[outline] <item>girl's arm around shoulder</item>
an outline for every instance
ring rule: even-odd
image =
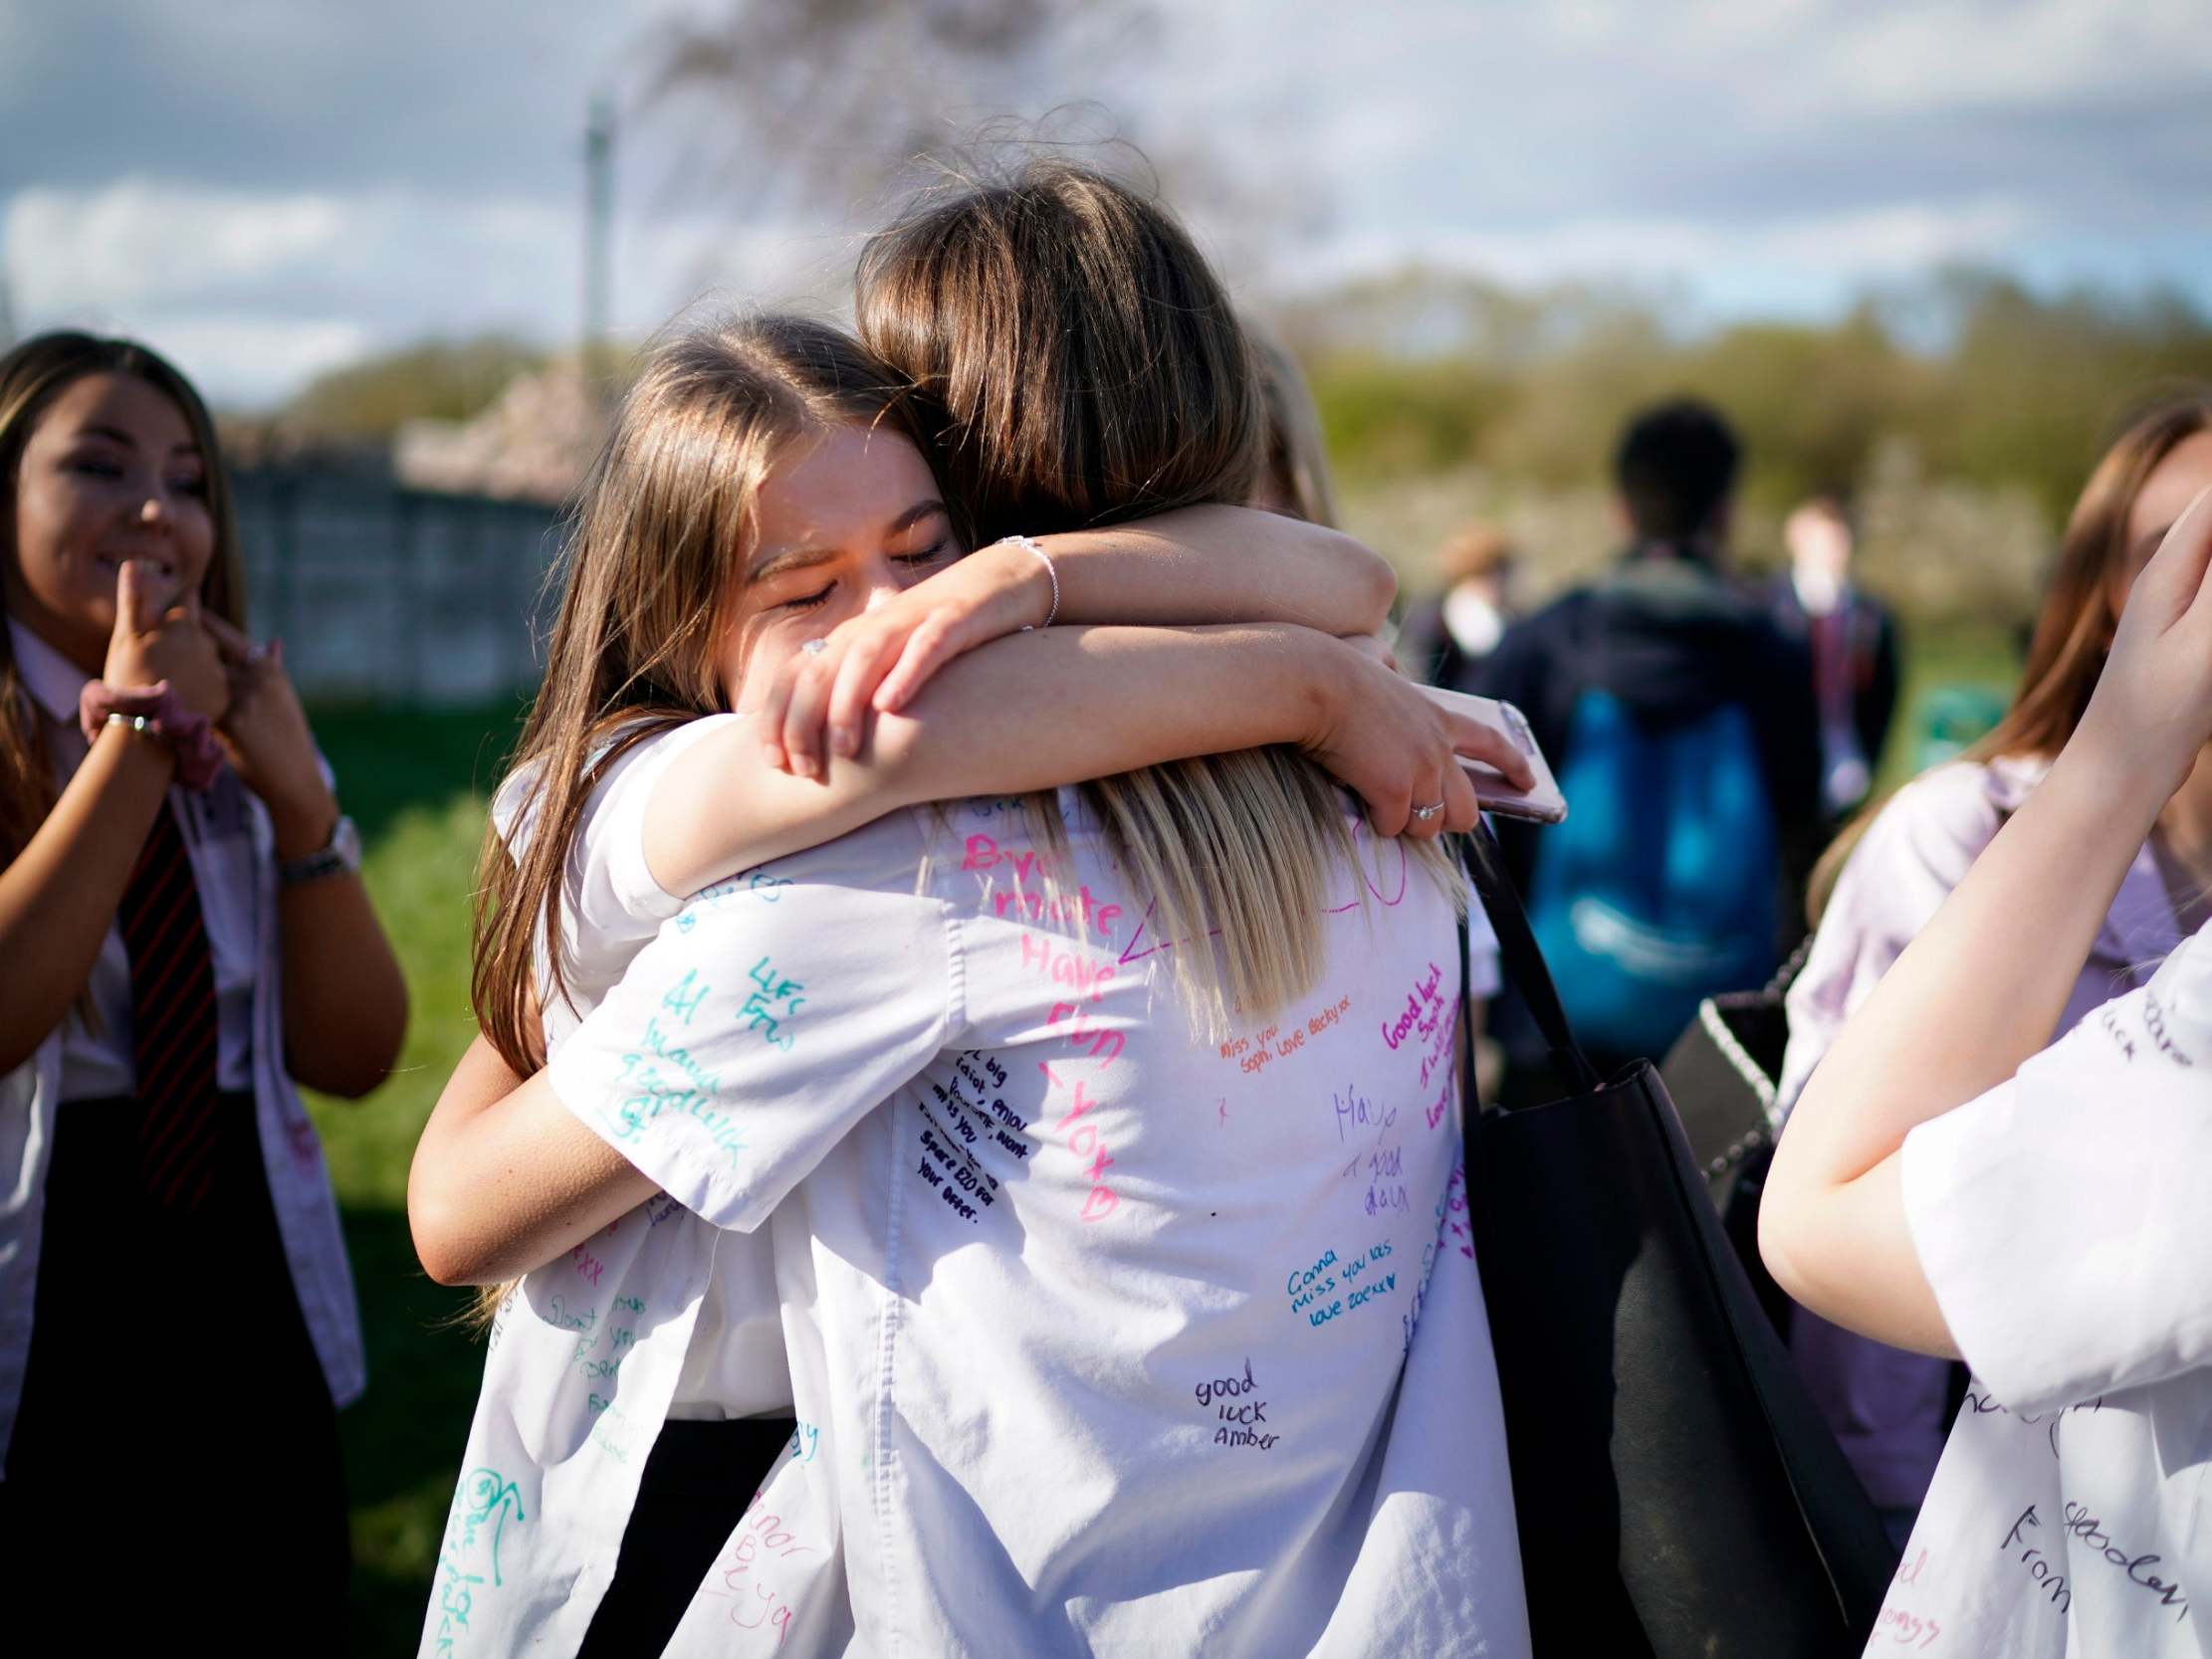
[[[656,784],[643,818],[644,860],[654,881],[669,894],[687,895],[716,878],[837,837],[896,808],[931,800],[1021,793],[1202,754],[1295,742],[1363,798],[1380,833],[1406,830],[1414,806],[1446,798],[1452,811],[1421,829],[1468,828],[1474,808],[1453,752],[1478,757],[1525,782],[1525,763],[1498,733],[1439,708],[1373,655],[1312,630],[1277,624],[1193,628],[1057,628],[996,640],[946,665],[908,712],[878,717],[858,756],[831,759],[821,781],[784,774],[767,761],[751,722],[733,722],[676,756]]]
[[[1380,554],[1339,530],[1259,509],[1213,505],[1185,509],[1126,524],[1038,538],[1055,562],[1061,590],[1060,621],[1185,624],[1249,621],[1289,622],[1340,635],[1375,633],[1386,623],[1397,588],[1396,572]]]
[[[1380,631],[1396,589],[1396,575],[1380,556],[1340,532],[1263,511],[1206,505],[1127,524],[990,544],[829,632],[819,653],[789,663],[762,700],[762,735],[774,763],[811,774],[825,734],[830,750],[847,758],[857,754],[869,711],[899,711],[944,664],[992,639],[1056,623],[1183,626],[1255,621],[1293,624],[1347,637]]]

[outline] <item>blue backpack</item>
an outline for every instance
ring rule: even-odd
[[[1622,1056],[1663,1056],[1706,995],[1761,985],[1774,969],[1779,917],[1778,836],[1753,723],[1746,708],[1730,703],[1680,725],[1649,728],[1609,690],[1583,690],[1573,707],[1559,783],[1572,809],[1565,823],[1542,830],[1531,881],[1529,919],[1575,1030],[1587,1044]]]

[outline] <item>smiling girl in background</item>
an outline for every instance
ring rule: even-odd
[[[0,1531],[14,1582],[54,1595],[100,1582],[100,1631],[188,1627],[236,1604],[261,1628],[313,1629],[323,1650],[342,1641],[346,1525],[334,1413],[363,1386],[361,1341],[332,1189],[294,1082],[351,1097],[375,1088],[396,1055],[406,1019],[404,984],[355,873],[356,853],[277,649],[249,642],[234,519],[207,410],[175,368],[135,343],[62,332],[29,339],[0,359],[0,542],[7,626],[0,642],[0,1141],[8,1164],[0,1204]],[[218,1486],[266,1497],[273,1525],[256,1529],[242,1579],[240,1540],[201,1513]],[[123,1518],[131,1544],[128,1594],[113,1575]]]

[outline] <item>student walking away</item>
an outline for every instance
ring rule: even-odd
[[[10,1160],[0,1203],[0,1539],[12,1584],[66,1610],[83,1647],[151,1652],[218,1621],[245,1646],[342,1651],[348,1551],[335,1413],[363,1387],[362,1342],[331,1185],[295,1082],[342,1096],[364,1095],[386,1075],[404,1032],[405,987],[355,872],[355,846],[275,646],[250,642],[236,528],[212,423],[193,388],[164,359],[129,341],[61,332],[28,339],[0,359],[0,523],[6,616],[0,655],[0,1139]],[[226,1496],[263,1512],[245,1533],[210,1513]]]
[[[1566,823],[1537,831],[1507,825],[1505,853],[1575,1028],[1600,1065],[1663,1053],[1706,995],[1761,984],[1795,933],[1796,890],[1819,829],[1819,733],[1806,660],[1722,570],[1740,444],[1718,412],[1686,399],[1647,409],[1628,424],[1615,457],[1615,483],[1632,543],[1612,573],[1513,626],[1477,678],[1477,690],[1522,707],[1571,806]],[[1508,1018],[1501,1034],[1521,1072],[1541,1063],[1540,1045]]]
[[[1528,1643],[1499,1408],[1456,1158],[1454,874],[1434,838],[1378,841],[1321,773],[1277,749],[1157,767],[1022,801],[974,800],[903,812],[691,903],[644,949],[544,1072],[470,1122],[434,1122],[416,1170],[479,1197],[487,1249],[546,1261],[660,1188],[712,1223],[772,1238],[798,1418],[819,1432],[778,1466],[706,1579],[670,1651],[727,1652],[733,1624],[774,1629],[785,1652],[1525,1654]],[[1249,500],[1259,430],[1245,346],[1218,283],[1180,227],[1146,199],[1082,169],[1053,165],[926,206],[869,245],[858,286],[863,335],[919,388],[944,479],[986,538],[1116,522],[1182,502]],[[543,1147],[538,1204],[498,1174],[519,1137]],[[1421,825],[1472,823],[1464,777],[1441,777]],[[1496,958],[1477,917],[1472,973],[1487,990]],[[1015,646],[1049,684],[1050,629]]]
[[[2200,1659],[2209,1649],[2199,1598],[2212,1581],[2212,1531],[2204,1523],[2212,1455],[2212,932],[2199,930],[2142,985],[2096,1009],[2040,1054],[2079,991],[2081,971],[2140,852],[2212,740],[2212,489],[2191,502],[2134,584],[2087,710],[2045,776],[1842,1030],[1800,1101],[1770,1170],[1761,1217],[1762,1247],[1778,1283],[1835,1325],[1919,1353],[1963,1356],[1974,1376],[1867,1651],[2001,1654],[2011,1659]]]
[[[1898,694],[1898,652],[1895,622],[1887,607],[1851,580],[1856,531],[1844,500],[1831,494],[1808,501],[1788,516],[1784,534],[1791,565],[1770,586],[1771,611],[1778,626],[1809,657],[1820,724],[1823,808],[1835,820],[1862,804],[1870,791],[1892,722]]]
[[[1408,612],[1397,650],[1408,671],[1432,684],[1462,692],[1476,691],[1485,662],[1501,643],[1513,613],[1513,586],[1519,558],[1502,529],[1478,522],[1465,525],[1442,545],[1438,561],[1443,589]]]
[[[1784,1112],[1792,1107],[1844,1027],[2012,815],[2030,798],[2076,730],[2104,667],[2120,605],[2160,537],[2198,492],[2212,485],[2212,400],[2196,397],[2163,402],[2137,418],[2102,457],[2073,511],[2015,699],[1998,726],[1956,762],[1934,769],[1860,817],[1822,858],[1812,885],[1815,939],[1787,998],[1790,1036],[1777,1097]],[[1809,1389],[1900,1542],[1929,1484],[1958,1395],[1950,1363],[1876,1344],[1798,1309],[1789,1338]],[[2128,866],[2049,1038],[2064,1032],[2116,992],[2138,986],[2204,919],[2212,881],[2212,756],[2205,756],[2167,802]]]

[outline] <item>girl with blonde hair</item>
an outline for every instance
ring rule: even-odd
[[[800,1432],[707,1575],[670,1651],[720,1650],[735,1626],[774,1629],[791,1651],[1527,1651],[1501,1427],[1455,1165],[1455,886],[1424,843],[1378,843],[1296,755],[1268,751],[1188,761],[1023,802],[975,800],[894,816],[698,898],[659,933],[543,1073],[442,1148],[473,1179],[494,1171],[502,1135],[590,1141],[549,1210],[498,1219],[486,1260],[544,1261],[659,1189],[713,1224],[771,1238]],[[860,284],[864,336],[916,387],[920,425],[981,536],[1116,521],[1178,505],[1248,499],[1259,427],[1247,350],[1217,283],[1175,222],[1148,200],[1084,170],[1052,165],[930,204],[870,245]],[[1025,686],[1050,693],[1052,630],[1002,648]],[[1426,823],[1473,806],[1422,779]]]
[[[1371,555],[1340,537],[1248,512],[1197,506],[1131,526],[999,541],[962,559],[954,503],[923,460],[904,383],[835,328],[769,316],[680,334],[654,353],[626,402],[579,513],[548,673],[486,841],[476,986],[484,1032],[419,1146],[409,1206],[426,1267],[449,1282],[540,1269],[493,1292],[495,1342],[423,1638],[427,1652],[465,1632],[504,1646],[538,1639],[587,1654],[658,1646],[776,1449],[796,1434],[778,1296],[764,1243],[718,1231],[663,1199],[571,1241],[552,1264],[485,1243],[516,1214],[567,1216],[561,1146],[503,1137],[498,1172],[476,1169],[472,1154],[507,1116],[482,1109],[561,1047],[686,893],[933,796],[1012,789],[1225,742],[1301,737],[1388,799],[1451,728],[1416,722],[1405,689],[1350,647],[1298,627],[1057,628],[950,659],[993,636],[1102,613],[1192,621],[1281,607],[1344,629],[1372,623],[1378,602]],[[921,719],[865,720],[869,706],[901,706],[935,672]],[[500,1594],[477,1581],[492,1551]],[[777,893],[765,872],[740,891]]]

